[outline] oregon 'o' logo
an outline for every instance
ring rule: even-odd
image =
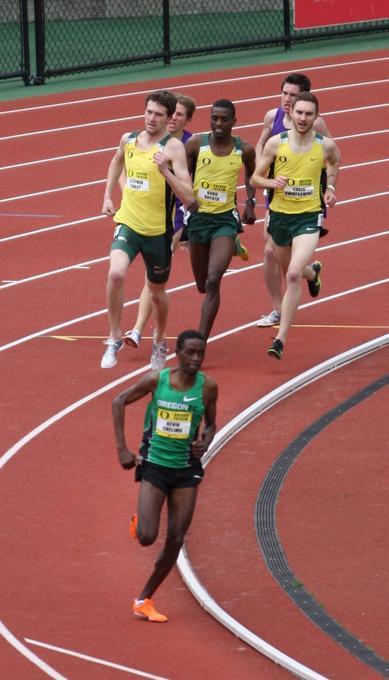
[[[133,170],[128,170],[127,175],[128,177],[132,177],[134,174]]]
[[[209,183],[205,181],[204,180],[201,184],[202,188],[207,189],[209,188]]]
[[[165,410],[163,411],[161,410],[159,415],[160,415],[161,418],[165,420],[169,420],[170,416],[169,412]]]
[[[205,165],[209,165],[211,163],[211,159],[207,157],[206,157],[202,159],[202,163]]]
[[[287,157],[283,156],[281,156],[280,155],[279,160],[282,163],[286,163],[287,161]]]
[[[287,179],[287,183],[290,187],[291,186],[295,185],[295,180],[291,178],[289,178]]]
[[[128,151],[128,157],[131,158],[133,157],[133,151]]]

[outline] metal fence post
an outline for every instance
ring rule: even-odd
[[[22,38],[21,43],[21,52],[22,74],[23,82],[27,87],[30,83],[30,60],[29,37],[28,8],[27,0],[19,0],[20,12],[21,34]]]
[[[44,4],[44,0],[35,0],[34,5],[35,33],[36,61],[36,74],[31,77],[31,85],[39,85],[44,84],[45,80],[45,27]]]
[[[291,43],[290,20],[290,7],[289,0],[283,0],[283,10],[284,32],[284,46],[285,50],[291,50]]]
[[[171,65],[170,35],[170,0],[163,0],[163,47],[164,61],[165,65]]]

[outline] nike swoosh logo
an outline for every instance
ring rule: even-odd
[[[307,226],[306,230],[309,231],[313,231],[316,229],[314,228],[308,228]]]
[[[184,402],[190,402],[197,399],[199,397],[188,397],[184,396],[183,398]]]
[[[196,479],[201,479],[203,478],[199,475],[193,475],[193,478]]]

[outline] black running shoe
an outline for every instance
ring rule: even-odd
[[[311,265],[315,273],[315,278],[311,281],[307,280],[307,283],[310,295],[314,298],[318,296],[320,291],[321,286],[321,282],[320,275],[322,268],[322,264],[318,261],[314,261]]]
[[[271,346],[267,351],[268,355],[275,358],[279,360],[282,358],[283,352],[283,345],[282,341],[278,339],[274,339],[274,340]]]

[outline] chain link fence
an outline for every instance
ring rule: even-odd
[[[29,56],[28,13],[27,4],[27,0],[17,2],[14,0],[0,0],[0,79],[6,79],[18,77],[22,77],[25,83],[28,84],[30,67]]]
[[[280,45],[288,49],[293,43],[389,30],[389,20],[295,31],[293,27],[292,0],[226,0],[222,3],[212,0],[205,0],[189,3],[184,0],[149,0],[143,3],[135,0],[19,0],[19,14],[16,1],[0,0],[0,7],[8,21],[0,20],[0,31],[7,35],[0,45],[11,45],[13,50],[21,52],[20,45],[21,37],[19,23],[26,4],[30,5],[30,29],[34,27],[34,43],[36,55],[36,71],[29,81],[38,84],[53,76],[153,61],[162,61],[168,65],[174,59],[189,56]],[[8,58],[0,46],[0,71]]]

